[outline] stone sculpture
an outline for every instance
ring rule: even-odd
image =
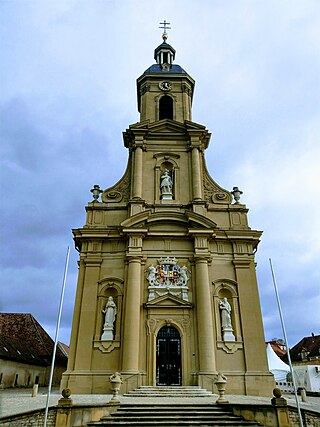
[[[152,265],[154,264],[151,264],[146,271],[148,273],[147,278],[148,281],[150,286],[154,285],[156,280],[157,268]]]
[[[221,323],[223,335],[223,340],[226,341],[235,341],[235,337],[233,333],[232,323],[231,318],[231,307],[227,299],[228,298],[222,298],[219,302],[219,306],[221,313]]]
[[[162,175],[161,178],[160,188],[162,197],[162,200],[172,200],[172,189],[173,185],[172,180],[169,174],[169,171],[166,169]]]
[[[148,288],[149,294],[148,301],[151,301],[157,297],[169,294],[179,297],[188,302],[188,291],[189,289],[187,284],[190,277],[190,272],[186,266],[180,267],[177,263],[177,258],[162,257],[158,260],[159,264],[155,266],[152,263],[145,271],[147,280],[149,284]]]
[[[179,273],[180,275],[180,282],[182,286],[186,286],[189,279],[188,274],[188,270],[186,266],[182,266],[180,269]]]
[[[107,303],[104,310],[102,310],[102,313],[105,314],[105,318],[104,322],[103,331],[101,338],[102,341],[111,341],[113,340],[113,336],[114,322],[116,317],[117,311],[117,307],[114,301],[112,296],[109,296]]]

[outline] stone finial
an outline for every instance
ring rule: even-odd
[[[116,372],[109,377],[110,384],[111,382],[111,387],[113,394],[111,401],[115,401],[117,402],[119,401],[117,397],[118,394],[122,383],[123,383],[121,374],[118,372]]]
[[[240,198],[243,193],[239,188],[235,186],[234,188],[233,186],[233,191],[231,191],[231,195],[232,194],[235,201],[234,205],[235,204],[239,204],[239,202]]]
[[[221,403],[229,403],[229,402],[225,397],[224,395],[227,381],[227,379],[221,372],[217,372],[219,373],[216,375],[215,385],[217,386],[219,396],[216,402],[216,403],[220,404]]]
[[[73,400],[70,398],[71,394],[71,390],[68,388],[64,388],[61,393],[63,397],[58,400],[58,405],[61,406],[70,406],[73,404]]]
[[[282,397],[282,392],[279,388],[275,388],[273,389],[273,393],[274,397],[271,400],[271,404],[274,406],[286,406],[287,404],[287,403],[286,399]]]
[[[275,388],[274,387],[273,392],[274,397],[278,398],[282,397],[282,393],[281,389],[277,388]]]
[[[89,191],[93,193],[93,202],[99,202],[99,200],[98,200],[100,196],[100,194],[104,191],[102,190],[101,190],[99,185],[94,185],[92,189]]]

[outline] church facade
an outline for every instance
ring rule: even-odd
[[[174,64],[175,51],[168,43],[164,33],[162,44],[155,49],[155,64],[148,68],[137,81],[138,107],[141,121],[130,126],[123,134],[124,144],[129,153],[128,165],[123,178],[113,186],[102,191],[98,185],[92,189],[94,200],[86,206],[87,216],[84,228],[73,230],[76,247],[80,252],[79,272],[69,355],[68,369],[63,375],[62,388],[69,387],[73,393],[109,393],[109,375],[119,371],[123,378],[122,393],[142,386],[181,386],[196,385],[216,392],[214,382],[217,372],[221,372],[228,378],[227,394],[269,395],[273,385],[273,377],[268,371],[263,329],[256,277],[254,254],[257,248],[261,233],[248,227],[247,207],[239,202],[240,191],[235,187],[233,192],[223,189],[212,179],[207,171],[204,154],[210,140],[210,134],[205,127],[192,121],[192,104],[195,81],[178,65]]]

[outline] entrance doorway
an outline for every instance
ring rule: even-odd
[[[168,386],[172,385],[177,386],[181,386],[181,340],[180,335],[176,328],[172,326],[163,326],[160,330],[157,336],[157,345],[156,368],[156,382],[158,386]]]

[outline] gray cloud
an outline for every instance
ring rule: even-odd
[[[79,5],[76,1],[45,3],[33,0],[27,4],[7,2],[1,4],[0,35],[3,45],[0,58],[5,72],[1,82],[0,128],[1,150],[2,219],[1,232],[3,245],[1,298],[3,311],[31,312],[53,336],[55,327],[66,249],[72,242],[71,228],[83,226],[85,219],[84,207],[91,198],[92,184],[98,184],[105,188],[114,184],[124,173],[128,154],[122,143],[122,131],[137,120],[135,79],[153,62],[153,50],[161,41],[158,22],[165,18],[173,24],[169,40],[177,52],[176,61],[197,80],[192,119],[207,126],[213,135],[206,157],[210,173],[219,184],[230,189],[236,184],[244,191],[243,200],[250,209],[249,218],[251,227],[265,230],[257,255],[259,287],[266,337],[282,336],[268,261],[271,256],[275,266],[290,343],[294,344],[303,336],[319,332],[319,274],[316,267],[320,254],[319,198],[317,194],[319,146],[318,141],[320,70],[319,50],[320,30],[317,20],[320,10],[319,1],[310,1],[307,8],[300,1],[259,3],[252,1],[213,2],[208,0],[197,2],[175,0],[170,3],[170,17],[163,17],[163,5],[146,1],[93,1]],[[68,343],[77,276],[77,253],[72,249],[60,338]],[[297,323],[296,308],[302,301],[304,312]]]

